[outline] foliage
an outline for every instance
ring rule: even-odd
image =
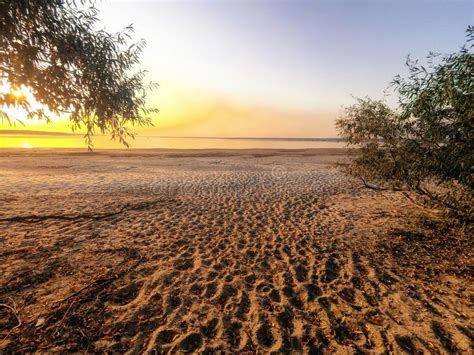
[[[77,7],[75,1],[69,0],[0,0],[0,79],[6,79],[15,89],[23,85],[29,88],[37,101],[45,106],[39,109],[33,108],[26,98],[14,98],[9,94],[0,95],[0,108],[4,105],[18,105],[29,111],[28,118],[36,117],[50,121],[45,105],[54,114],[68,114],[74,131],[85,126],[86,132],[85,139],[88,146],[92,147],[92,137],[97,128],[102,134],[107,133],[128,147],[127,138],[134,137],[129,130],[130,126],[152,125],[151,119],[147,115],[158,110],[146,108],[146,91],[154,87],[154,83],[144,84],[145,71],[135,70],[140,54],[145,44],[144,40],[128,45],[133,28],[129,26],[122,32],[112,34],[104,30],[96,30],[98,10],[93,6],[87,8],[84,0]],[[4,112],[3,117],[9,119]]]
[[[429,53],[427,67],[407,58],[409,76],[405,79],[397,75],[391,84],[400,99],[397,109],[391,109],[384,101],[375,101],[368,98],[358,100],[356,104],[346,109],[345,114],[337,122],[338,130],[349,144],[358,147],[359,153],[350,168],[351,173],[360,177],[369,186],[388,187],[413,191],[435,204],[442,205],[458,215],[473,220],[474,162],[474,56],[472,52],[474,37],[474,28],[470,26],[467,30],[467,42],[459,52],[447,55]]]

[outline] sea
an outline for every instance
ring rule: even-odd
[[[345,147],[345,143],[339,138],[286,138],[274,137],[270,138],[266,137],[186,137],[154,136],[138,135],[133,139],[129,139],[130,149],[149,149],[154,148],[177,149],[250,149],[254,148],[269,149],[293,149],[316,148],[341,148]],[[4,135],[0,135],[0,148],[22,148],[26,149],[37,148],[86,148],[83,136],[77,135]],[[94,149],[122,149],[125,147],[118,142],[113,141],[107,136],[95,136],[93,141],[94,143]]]

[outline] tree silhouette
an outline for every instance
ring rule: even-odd
[[[18,88],[23,85],[29,88],[36,99],[44,108],[33,108],[26,98],[15,96],[10,93],[0,94],[0,108],[6,105],[17,105],[26,109],[28,113],[28,118],[36,117],[50,122],[46,107],[55,114],[68,114],[74,131],[83,127],[86,129],[85,140],[89,148],[93,146],[92,137],[97,130],[103,134],[110,134],[112,138],[128,146],[128,138],[133,137],[129,127],[148,125],[152,124],[149,114],[158,110],[146,107],[146,91],[155,87],[154,83],[144,84],[145,72],[135,68],[139,61],[139,56],[145,44],[143,40],[129,45],[133,28],[129,25],[123,32],[113,33],[96,29],[98,10],[92,5],[88,7],[89,2],[83,1],[77,6],[76,2],[71,0],[2,0],[0,6],[0,79],[8,81],[13,89]],[[6,113],[2,111],[2,120],[12,121]]]

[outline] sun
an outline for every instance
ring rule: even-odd
[[[0,111],[4,112],[9,117],[14,121],[18,121],[24,124],[28,121],[28,123],[39,123],[39,120],[37,116],[30,117],[29,113],[33,111],[41,110],[49,117],[58,118],[49,109],[47,105],[44,105],[38,102],[34,96],[32,90],[28,87],[24,85],[16,86],[11,85],[6,79],[0,81],[0,96],[4,95],[3,105],[0,103]],[[27,107],[22,107],[25,102]],[[0,124],[2,123],[0,118]]]
[[[4,80],[0,82],[0,94],[3,98],[2,100],[3,104],[0,104],[0,110],[9,117],[8,122],[11,119],[16,120],[21,122],[27,118],[29,112],[21,105],[26,102],[33,110],[37,107],[36,103],[32,94],[28,87],[21,85],[17,87],[12,86],[8,81]],[[30,102],[34,102],[34,106],[31,105]]]
[[[22,144],[22,148],[25,149],[30,149],[32,148],[31,144],[27,143],[29,142],[25,142]]]
[[[12,85],[6,80],[2,80],[1,82],[0,80],[0,94],[7,95],[9,95],[17,100],[26,99],[31,99],[32,95],[31,90],[27,87],[23,85],[16,87]]]
[[[25,97],[24,88],[22,87],[18,87],[20,88],[12,88],[10,89],[10,93],[15,97],[19,99]]]

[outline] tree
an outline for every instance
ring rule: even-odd
[[[350,145],[359,147],[358,154],[349,169],[351,173],[361,178],[368,187],[406,189],[416,193],[427,201],[441,205],[462,218],[473,220],[474,162],[474,56],[472,52],[474,37],[474,27],[468,27],[466,43],[459,52],[447,55],[429,53],[427,67],[407,58],[409,76],[405,79],[397,75],[391,84],[398,95],[398,107],[392,110],[384,101],[375,101],[368,98],[358,100],[356,104],[346,109],[344,115],[336,123],[340,133]]]
[[[104,30],[96,30],[95,26],[98,21],[98,10],[93,6],[85,7],[86,1],[82,1],[79,8],[73,0],[0,0],[0,78],[8,81],[14,90],[22,85],[27,86],[38,102],[44,106],[39,109],[34,109],[25,97],[16,97],[10,93],[0,95],[0,108],[6,105],[19,105],[28,111],[28,118],[36,117],[50,121],[46,108],[54,114],[68,114],[74,130],[86,127],[85,139],[88,146],[92,148],[92,138],[96,130],[110,134],[112,138],[128,146],[127,139],[134,136],[129,129],[133,126],[152,125],[151,119],[147,115],[158,110],[146,107],[146,91],[155,87],[154,83],[144,84],[145,72],[134,68],[139,61],[139,56],[145,44],[144,40],[128,45],[133,29],[130,25],[119,33],[109,33]],[[11,122],[10,118],[3,112],[1,119]]]

